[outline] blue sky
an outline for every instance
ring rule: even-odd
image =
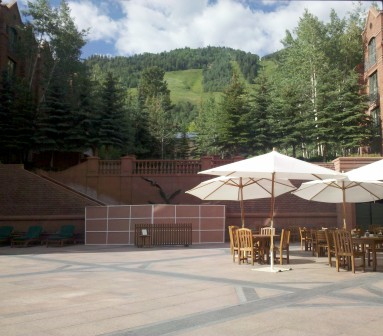
[[[263,56],[281,49],[283,45],[279,42],[284,38],[286,29],[293,31],[306,8],[324,22],[328,22],[330,9],[334,8],[339,17],[343,17],[355,8],[356,1],[316,1],[252,0],[67,0],[71,10],[71,15],[79,29],[90,29],[87,37],[88,43],[83,49],[82,57],[86,58],[94,54],[117,56],[128,56],[147,52],[154,53],[187,47],[194,48],[210,46],[224,46],[257,54]],[[373,1],[362,1],[363,8],[366,12]],[[18,0],[20,9],[24,8],[27,0]],[[61,1],[57,0],[50,0],[51,5],[55,6]]]

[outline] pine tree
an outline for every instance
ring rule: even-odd
[[[271,104],[270,87],[267,78],[262,72],[256,81],[256,87],[250,96],[249,105],[250,103],[247,121],[249,132],[248,143],[246,147],[248,148],[248,154],[254,155],[263,153],[272,149],[272,142],[270,124],[270,115],[271,111],[270,108]]]
[[[124,149],[127,138],[128,129],[126,115],[126,108],[124,102],[125,98],[125,94],[116,79],[108,72],[105,82],[101,88],[100,97],[99,113],[100,117],[100,123],[98,131],[98,135],[100,140],[100,144],[105,147],[106,158],[109,158],[112,149]]]
[[[218,104],[212,95],[207,100],[202,102],[199,111],[195,124],[196,140],[196,149],[195,151],[198,156],[213,155],[222,155],[222,149],[219,143],[221,142],[219,138],[221,128],[220,124],[225,122],[224,121],[220,113]]]
[[[54,168],[54,152],[61,152],[69,150],[68,145],[68,141],[73,123],[72,114],[70,105],[67,101],[67,92],[57,80],[52,83],[46,94],[46,98],[44,102],[41,106],[37,116],[36,127],[36,132],[34,137],[35,149],[41,152],[50,152],[51,154],[50,168]]]
[[[170,98],[170,92],[164,77],[165,72],[157,66],[147,68],[142,72],[138,88],[137,101],[137,107],[135,123],[136,127],[135,146],[136,149],[145,149],[146,153],[141,153],[146,156],[153,157],[158,157],[158,153],[162,159],[165,155],[165,144],[170,144],[174,139],[176,132],[170,113],[172,106]]]
[[[247,115],[249,110],[248,99],[244,86],[240,81],[237,74],[234,72],[230,85],[225,91],[220,105],[221,111],[221,116],[222,120],[218,123],[221,127],[219,137],[219,143],[226,155],[239,155],[246,151],[246,146],[249,135],[249,126],[247,123]]]

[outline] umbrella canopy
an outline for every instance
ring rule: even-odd
[[[201,174],[205,174],[226,176],[249,177],[266,178],[270,179],[273,174],[276,179],[287,179],[310,180],[333,178],[339,178],[344,176],[344,175],[333,170],[281,154],[274,150],[269,153],[257,156],[199,172]]]
[[[206,174],[226,176],[265,178],[272,180],[271,201],[271,214],[270,212],[271,227],[273,227],[275,197],[274,184],[275,180],[286,179],[312,180],[330,178],[341,178],[345,176],[332,170],[278,153],[277,151],[273,150],[272,152],[247,159],[210,169],[199,172],[202,174]],[[271,270],[273,270],[273,255],[271,255]],[[273,239],[272,237],[270,250],[273,251]]]
[[[360,180],[364,181],[369,180],[383,180],[383,160],[379,160],[370,164],[357,168],[346,173],[346,174],[350,179],[355,180]]]
[[[379,181],[360,181],[352,180],[349,178],[339,180],[332,179],[312,181],[303,183],[298,189],[292,192],[295,195],[308,200],[330,203],[343,203],[343,223],[345,229],[346,225],[345,203],[350,202],[350,203],[367,202],[383,199],[383,182]]]
[[[243,201],[250,199],[268,198],[271,197],[273,186],[272,180],[266,178],[236,177],[219,176],[219,177],[202,182],[198,185],[190,190],[185,192],[204,200],[231,200],[240,201],[242,225],[244,228],[244,212]],[[274,195],[277,196],[296,189],[289,180],[276,180],[274,186]]]

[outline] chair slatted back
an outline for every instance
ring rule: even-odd
[[[353,247],[352,243],[351,232],[346,230],[337,230],[333,232],[334,244],[335,248],[335,252],[337,255],[346,256],[352,256],[353,254]]]
[[[238,263],[242,263],[240,262],[243,261],[248,260],[250,257],[251,259],[252,264],[254,264],[255,254],[255,250],[253,238],[253,234],[251,230],[247,228],[240,228],[236,230],[237,234],[238,247],[239,251]]]
[[[237,231],[240,228],[237,226],[231,225],[233,226],[228,226],[230,242],[231,255],[232,253],[233,255],[235,247],[236,248],[238,248]]]
[[[324,231],[325,235],[328,249],[333,252],[335,252],[334,239],[333,232],[336,230],[332,230],[329,229],[325,230]]]
[[[261,228],[261,234],[263,235],[267,235],[272,236],[270,235],[275,235],[275,228],[265,227],[263,228]]]
[[[341,259],[342,259],[344,264],[347,261],[348,268],[350,268],[350,262],[352,269],[353,273],[355,273],[355,258],[357,257],[362,259],[363,272],[365,268],[365,252],[354,249],[351,233],[350,231],[342,229],[337,230],[333,230],[333,234],[335,250],[336,266],[338,272]]]
[[[254,244],[253,243],[252,231],[249,229],[245,228],[241,228],[237,230],[237,235],[238,245],[240,249],[249,249],[253,248]]]
[[[291,232],[291,231],[286,229],[282,229],[281,235],[280,246],[281,249],[285,249],[289,247]]]
[[[327,244],[326,236],[325,231],[327,230],[318,230],[316,233],[316,239],[318,244],[322,244],[325,243]]]

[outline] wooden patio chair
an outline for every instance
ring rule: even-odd
[[[259,256],[259,249],[257,245],[254,245],[253,236],[253,234],[251,230],[246,228],[240,228],[236,230],[237,234],[238,248],[238,264],[241,264],[241,262],[249,262],[249,258],[251,260],[251,264],[254,265],[254,260],[256,260]]]
[[[286,263],[289,264],[289,249],[290,237],[291,233],[290,230],[284,229],[282,229],[281,234],[279,245],[275,245],[274,248],[274,255],[275,259],[279,258],[280,264],[281,266],[283,263],[283,251],[285,251],[286,255]]]
[[[316,230],[315,235],[315,245],[315,251],[313,250],[315,253],[317,257],[322,256],[324,256],[327,250],[328,246],[328,245],[325,232],[326,230]]]
[[[275,235],[275,228],[268,227],[264,227],[262,228],[261,229],[261,234],[264,235],[269,235],[267,236]]]
[[[302,251],[304,246],[305,251],[310,250],[311,250],[311,238],[309,230],[303,227],[299,227],[299,231],[301,247],[301,249]]]
[[[312,255],[314,256],[316,254],[317,248],[317,233],[318,229],[312,228],[309,230],[308,237],[308,238],[311,242],[311,247]]]
[[[27,231],[25,235],[18,236],[11,239],[11,247],[20,246],[28,247],[31,244],[41,243],[41,238],[42,230],[43,232],[42,226],[38,225],[34,226],[30,226]]]
[[[362,267],[365,272],[365,252],[361,251],[354,247],[352,240],[351,233],[350,231],[342,229],[333,231],[334,244],[335,248],[336,268],[339,273],[339,268],[342,261],[343,261],[343,265],[350,269],[350,264],[354,274],[355,272],[355,258],[362,258]]]
[[[300,240],[300,234],[299,227],[295,226],[290,226],[286,228],[290,231],[290,241],[293,242],[299,242]]]
[[[326,229],[328,230],[324,230],[325,232],[326,240],[327,244],[327,248],[328,262],[330,267],[332,267],[332,259],[333,255],[335,258],[335,247],[334,243],[333,232],[335,230]]]
[[[62,225],[59,232],[57,234],[49,235],[45,240],[47,248],[49,244],[52,244],[62,246],[66,243],[74,243],[75,239],[74,231],[76,226],[69,224],[65,225]]]
[[[238,256],[239,252],[237,234],[237,230],[240,228],[237,226],[231,225],[233,226],[228,226],[230,242],[230,249],[233,260],[234,263],[235,261],[235,257]]]

